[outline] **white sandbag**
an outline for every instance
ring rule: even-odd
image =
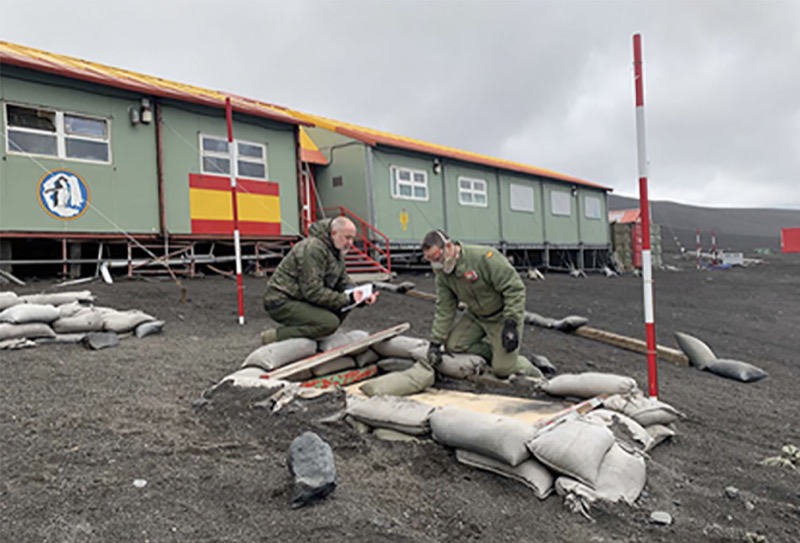
[[[29,304],[40,304],[57,306],[77,301],[81,302],[93,302],[97,299],[88,289],[81,291],[76,291],[52,293],[45,293],[20,296],[20,300]]]
[[[412,367],[407,370],[389,373],[369,380],[360,387],[361,391],[368,396],[377,396],[381,395],[396,396],[406,396],[423,391],[432,385],[435,380],[435,373],[426,362],[416,362]]]
[[[346,332],[338,331],[331,335],[318,339],[318,348],[320,352],[324,352],[356,342],[364,339],[370,335],[368,332],[361,330],[354,330]],[[352,354],[359,354],[370,348],[368,346]]]
[[[740,361],[728,359],[717,359],[707,363],[702,369],[709,372],[725,377],[743,382],[754,382],[762,379],[768,376],[767,372],[760,368],[751,364]]]
[[[124,333],[132,330],[142,323],[157,320],[152,316],[147,314],[139,310],[131,310],[127,311],[122,311],[104,312],[103,319],[103,326],[104,330],[119,333]]]
[[[33,322],[48,323],[55,321],[59,316],[59,312],[55,306],[49,305],[21,303],[10,307],[0,312],[0,322],[5,322],[14,324],[35,323]]]
[[[573,315],[563,318],[552,322],[551,327],[560,331],[567,332],[571,332],[587,324],[588,323],[588,319],[584,317]]]
[[[55,337],[55,333],[50,326],[44,323],[26,323],[22,324],[0,323],[0,341],[16,339],[49,338]]]
[[[409,358],[385,358],[378,361],[377,365],[380,370],[384,372],[391,372],[404,371],[412,367],[415,363],[415,361]]]
[[[436,369],[440,374],[457,379],[465,379],[471,376],[483,374],[488,370],[488,366],[484,358],[478,355],[465,353],[453,354],[447,354],[443,355],[441,364]]]
[[[433,437],[438,442],[450,447],[468,450],[494,459],[515,467],[531,456],[525,444],[537,434],[534,427],[515,418],[488,414],[448,406],[436,410],[431,416],[430,421]]]
[[[639,450],[645,451],[652,447],[653,438],[648,431],[633,419],[621,413],[606,409],[596,409],[584,415],[582,419],[592,422],[602,424],[610,429],[618,442],[628,445]]]
[[[531,453],[541,462],[558,473],[567,475],[595,489],[600,465],[605,455],[614,442],[614,437],[610,430],[604,426],[578,419],[564,422],[540,432],[526,444]]]
[[[668,424],[686,416],[670,405],[653,398],[644,397],[641,392],[624,395],[615,395],[603,400],[603,405],[608,409],[622,413],[633,419],[644,427],[650,426],[654,424]]]
[[[414,358],[410,352],[415,349],[423,348],[427,351],[428,345],[428,341],[423,339],[400,335],[378,343],[372,346],[373,350],[383,357],[408,358]]]
[[[555,321],[555,319],[550,318],[531,312],[525,311],[524,314],[523,319],[526,324],[530,324],[541,327],[546,328],[552,328]]]
[[[36,344],[72,344],[83,343],[86,337],[87,333],[70,333],[66,334],[57,334],[53,337],[36,338]]]
[[[369,347],[368,349],[356,355],[355,358],[356,363],[359,368],[362,368],[373,363],[377,361],[382,357]]]
[[[90,307],[84,307],[70,316],[62,316],[53,322],[52,326],[55,331],[59,333],[74,333],[83,332],[100,331],[104,329],[105,319],[105,315],[94,308]]]
[[[395,442],[416,443],[422,442],[419,438],[409,434],[385,428],[375,428],[372,433],[375,438],[385,441]]]
[[[348,369],[354,368],[356,367],[356,363],[353,357],[349,356],[345,356],[324,363],[311,369],[312,375],[319,376],[327,375]]]
[[[59,312],[59,318],[63,318],[70,317],[78,313],[82,310],[87,308],[87,306],[82,304],[78,301],[74,301],[56,306]]]
[[[675,332],[674,334],[680,348],[687,356],[691,364],[700,369],[704,369],[707,364],[717,359],[716,356],[708,345],[699,339],[688,334],[680,332]]]
[[[248,367],[252,366],[259,367],[267,371],[271,371],[296,361],[307,358],[313,355],[317,352],[317,342],[308,338],[293,338],[291,339],[275,342],[261,347],[250,353],[243,363],[241,367]]]
[[[668,426],[659,424],[655,424],[646,427],[645,429],[652,438],[651,445],[644,450],[646,452],[665,441],[677,435],[674,429]]]
[[[644,458],[639,454],[627,452],[617,444],[613,444],[601,462],[595,488],[590,487],[580,481],[567,477],[559,477],[555,484],[556,492],[561,496],[573,493],[585,499],[590,504],[598,500],[614,503],[622,501],[632,506],[643,490],[646,480],[646,468]]]
[[[552,475],[546,467],[533,458],[528,458],[516,466],[512,466],[489,457],[468,450],[456,449],[456,459],[463,464],[492,472],[519,482],[531,488],[539,499],[544,499],[552,492],[554,479]]]
[[[0,311],[2,311],[17,304],[22,303],[19,299],[18,295],[12,291],[6,291],[4,292],[0,292]]]
[[[160,333],[165,325],[165,321],[156,320],[154,321],[150,321],[139,324],[135,329],[135,334],[137,338],[143,338],[153,334]]]
[[[636,381],[630,377],[606,373],[592,372],[577,374],[564,374],[556,376],[545,384],[542,389],[550,395],[564,397],[591,398],[601,394],[622,394],[631,392],[638,389]]]
[[[429,419],[435,408],[429,405],[409,399],[390,396],[377,396],[366,399],[350,396],[347,400],[346,414],[372,427],[389,429],[413,435],[423,435],[430,432]]]

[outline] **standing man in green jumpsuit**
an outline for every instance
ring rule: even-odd
[[[282,325],[276,329],[266,329],[261,335],[262,344],[300,337],[315,339],[329,335],[336,331],[346,315],[343,309],[354,304],[373,304],[377,298],[377,292],[363,300],[361,291],[346,292],[352,285],[345,266],[345,256],[352,246],[356,235],[356,227],[351,220],[343,216],[332,219],[326,219],[313,223],[310,227],[308,237],[297,243],[279,264],[269,281],[263,300],[265,309],[271,318]]]
[[[435,368],[441,361],[444,347],[444,352],[477,354],[490,361],[493,374],[502,378],[517,374],[541,377],[540,373],[530,361],[519,354],[525,304],[525,286],[515,269],[501,253],[491,247],[463,244],[451,241],[441,230],[428,232],[423,240],[421,249],[424,257],[434,269],[437,298],[428,354],[428,362]],[[459,301],[466,305],[466,311],[456,320]]]

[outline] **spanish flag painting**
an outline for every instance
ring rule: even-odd
[[[193,234],[233,235],[233,214],[230,181],[229,177],[195,174],[189,174],[189,186],[191,228]],[[277,236],[281,234],[281,225],[279,187],[277,182],[237,179],[237,202],[240,234],[244,236]]]

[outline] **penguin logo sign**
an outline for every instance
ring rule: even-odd
[[[47,173],[39,182],[38,193],[39,202],[47,213],[54,218],[62,220],[73,220],[83,215],[88,208],[90,197],[88,186],[78,174],[64,170],[55,170]]]

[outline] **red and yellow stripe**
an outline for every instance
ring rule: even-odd
[[[230,182],[230,178],[226,177],[195,174],[189,174],[189,186],[191,230],[193,234],[216,234],[233,235],[233,215]],[[237,202],[240,234],[245,235],[258,235],[273,236],[281,234],[281,226],[279,184],[274,182],[237,179]]]

